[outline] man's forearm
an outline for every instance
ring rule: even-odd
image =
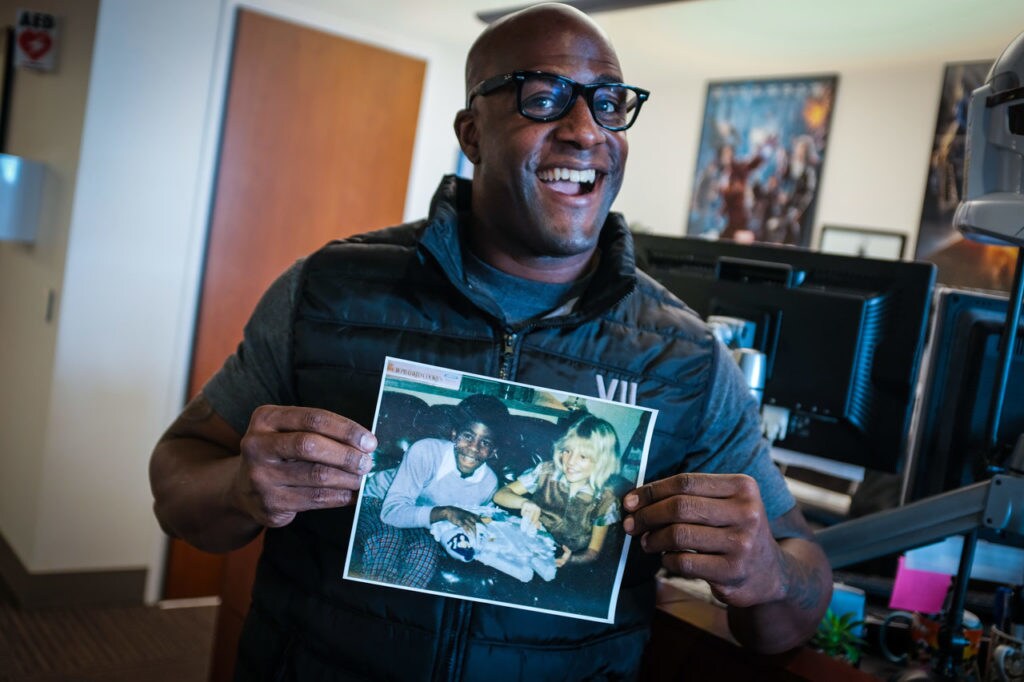
[[[779,542],[783,558],[782,583],[783,599],[743,608],[729,607],[729,627],[736,639],[745,646],[762,653],[776,653],[790,649],[804,642],[813,634],[831,599],[832,573],[821,547],[812,541],[801,538],[790,538]]]
[[[251,516],[243,512],[232,497],[240,463],[241,436],[227,422],[217,415],[203,394],[198,394],[185,408],[156,445],[151,458],[149,472],[154,501],[154,512],[161,526],[169,535],[182,539],[200,549],[213,552],[229,551],[244,546],[263,529]]]
[[[241,458],[229,454],[215,444],[192,438],[164,438],[155,449],[151,469],[155,514],[165,532],[205,551],[216,552],[229,551],[244,546],[261,531],[263,527],[231,503],[232,485]]]

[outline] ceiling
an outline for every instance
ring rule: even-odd
[[[634,69],[647,75],[677,72],[702,72],[711,75],[763,75],[821,68],[839,69],[872,68],[894,62],[991,59],[1024,28],[1024,0],[693,0],[594,14],[594,18],[607,30],[618,50],[627,78]],[[435,0],[427,3],[404,0],[375,0],[364,2],[346,2],[346,13],[378,26],[387,26],[465,50],[483,26],[475,12],[516,5],[516,0]]]

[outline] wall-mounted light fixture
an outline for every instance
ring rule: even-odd
[[[16,156],[0,153],[0,240],[31,242],[36,239],[38,228],[46,170],[43,164]]]

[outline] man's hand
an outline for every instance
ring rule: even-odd
[[[461,528],[467,533],[475,537],[476,527],[476,523],[482,523],[482,517],[469,511],[455,506],[439,506],[431,509],[430,518],[430,522],[434,523],[442,520],[446,520]]]
[[[326,410],[298,407],[262,406],[253,413],[248,429],[241,440],[241,459],[229,493],[230,502],[262,526],[279,527],[289,524],[299,511],[346,506],[353,503],[362,476],[372,469],[371,454],[378,444],[372,433],[351,420]]]
[[[676,575],[707,580],[715,596],[729,606],[729,629],[741,643],[763,653],[777,653],[797,646],[813,634],[830,601],[832,576],[828,561],[796,506],[769,525],[757,483],[749,476],[689,473],[654,482],[627,493],[623,503],[628,514],[623,522],[626,532],[639,537],[645,551],[663,554],[662,565]]]
[[[267,526],[282,526],[290,522],[298,511],[350,504],[362,474],[372,468],[370,455],[378,443],[370,432],[350,420],[328,411],[294,407],[262,406],[254,412],[244,436],[217,414],[202,393],[190,402],[157,443],[150,461],[150,476],[156,516],[165,532],[206,551],[221,552],[243,547]]]
[[[623,504],[629,514],[624,520],[624,528],[630,535],[639,537],[644,551],[662,554],[662,564],[671,573],[685,577],[706,579],[717,598],[729,605],[743,607],[777,600],[785,597],[783,552],[773,537],[757,484],[750,476],[689,473],[650,483],[627,494]]]

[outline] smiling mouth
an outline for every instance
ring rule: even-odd
[[[550,168],[538,171],[537,176],[547,187],[558,193],[569,195],[585,195],[593,191],[598,178],[598,172],[594,169],[586,169],[582,170],[565,168]]]

